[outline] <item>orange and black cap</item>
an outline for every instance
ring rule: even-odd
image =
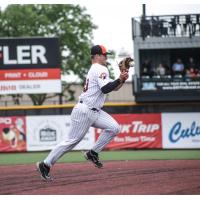
[[[91,55],[97,55],[95,54],[102,55],[111,55],[112,53],[107,51],[105,47],[102,45],[96,45],[92,47],[91,50]]]

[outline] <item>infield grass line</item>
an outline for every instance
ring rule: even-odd
[[[178,160],[176,159],[183,160],[187,160],[200,159],[200,150],[193,150],[133,150],[111,151],[102,151],[100,154],[100,159],[104,161],[121,160]],[[0,165],[9,165],[35,163],[38,161],[42,160],[47,156],[49,152],[28,152],[26,153],[0,153]],[[73,151],[64,155],[58,162],[64,162],[68,163],[79,162],[86,162],[82,152],[80,151]]]

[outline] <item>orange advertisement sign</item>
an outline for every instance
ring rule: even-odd
[[[25,117],[23,116],[13,116],[11,117],[0,117],[0,152],[21,151],[26,151],[26,126]]]
[[[121,129],[120,133],[105,147],[108,149],[118,149],[139,148],[162,148],[162,135],[161,118],[161,114],[114,114],[116,115],[112,115],[120,125]],[[96,134],[96,141],[97,139],[100,133],[101,134],[102,130],[98,129],[95,130]]]

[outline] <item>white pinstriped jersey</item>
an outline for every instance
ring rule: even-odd
[[[82,93],[79,98],[79,100],[82,100],[84,104],[85,104],[90,108],[102,108],[105,101],[106,96],[103,92],[102,94],[101,88],[107,84],[109,82],[110,82],[109,72],[107,68],[107,67],[104,66],[97,63],[95,63],[94,65],[93,63],[88,73],[86,79],[85,86],[84,84],[84,89]]]

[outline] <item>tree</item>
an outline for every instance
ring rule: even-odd
[[[96,27],[92,22],[91,16],[86,13],[86,8],[71,4],[39,4],[35,5],[31,4],[23,5],[15,4],[10,5],[3,11],[0,10],[0,37],[11,37],[44,36],[53,37],[55,36],[59,38],[60,49],[61,55],[61,64],[62,74],[68,74],[72,72],[77,75],[78,75],[82,82],[83,82],[86,73],[90,65],[90,51],[92,36],[93,38],[92,32]],[[32,100],[35,105],[41,105],[45,100],[45,99],[51,97],[46,94],[34,94],[28,95]],[[65,90],[65,87],[62,89]]]

